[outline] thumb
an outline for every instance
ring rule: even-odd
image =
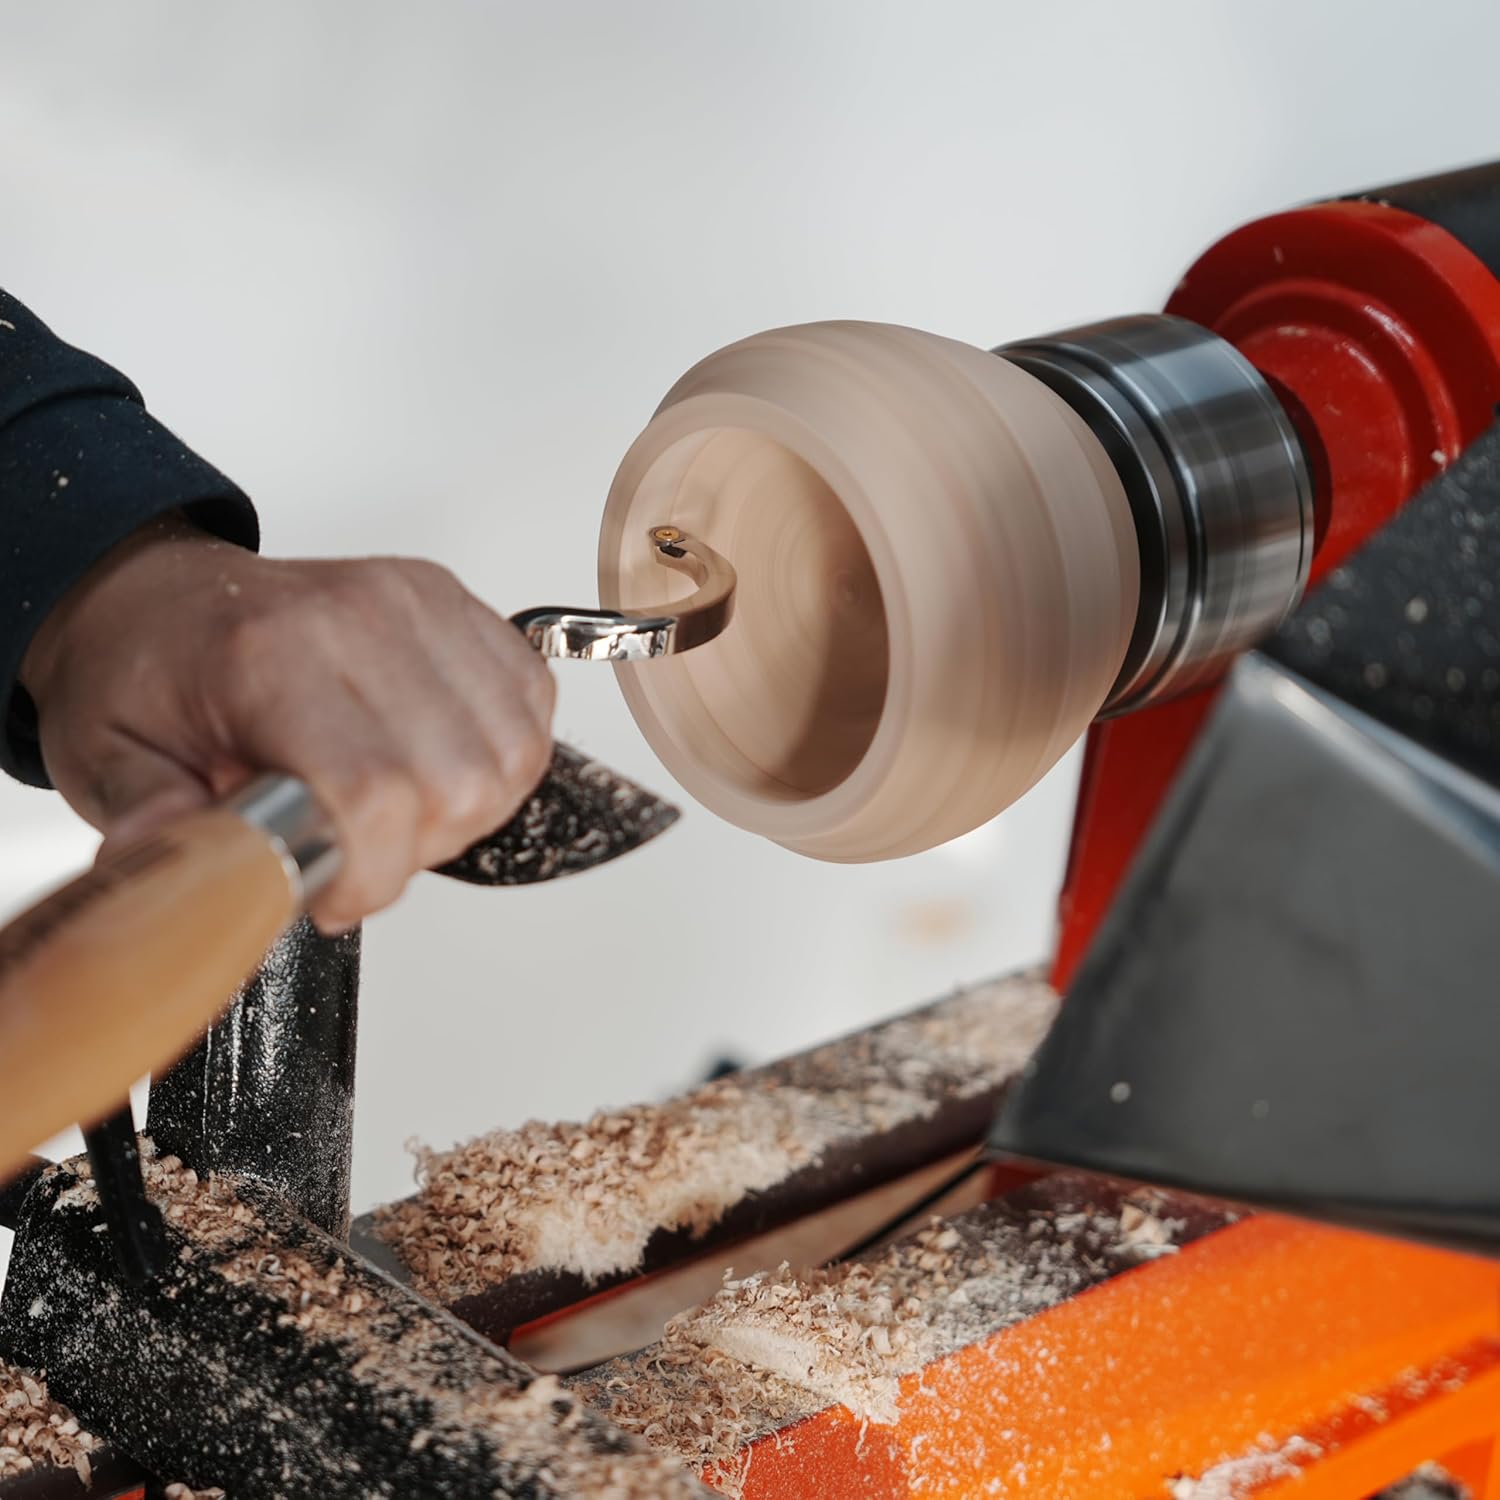
[[[100,856],[137,842],[156,829],[213,802],[212,790],[199,776],[169,756],[149,747],[135,746],[95,770],[85,813],[104,835]]]

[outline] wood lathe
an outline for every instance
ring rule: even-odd
[[[668,654],[616,668],[640,728],[689,794],[742,828],[834,862],[893,858],[965,833],[1015,801],[1082,735],[1087,746],[1055,962],[669,1102],[501,1132],[422,1159],[418,1194],[348,1225],[347,1160],[357,953],[294,925],[202,1042],[157,1084],[136,1173],[169,1252],[146,1275],[126,1275],[100,1160],[32,1167],[0,1199],[17,1238],[0,1324],[0,1496],[146,1496],[165,1481],[255,1496],[958,1497],[1500,1496],[1500,1204],[1492,1163],[1500,1097],[1484,1077],[1500,1031],[1487,995],[1500,773],[1500,165],[1298,207],[1236,229],[1189,268],[1164,310],[983,350],[905,328],[835,322],[762,333],[710,356],[677,382],[619,468],[600,533],[600,598],[611,611],[687,615],[694,578],[673,602],[642,537],[663,528],[734,570],[734,614]]]

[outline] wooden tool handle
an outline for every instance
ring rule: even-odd
[[[94,868],[30,908],[0,932],[0,1179],[40,1141],[78,1120],[91,1121],[113,1106],[140,1076],[171,1063],[216,1016],[296,912],[302,895],[295,869],[273,838],[228,808],[213,808],[190,816],[100,861]]]

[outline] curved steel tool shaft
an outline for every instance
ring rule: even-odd
[[[713,549],[672,525],[652,527],[648,536],[659,563],[691,577],[698,587],[690,597],[677,603],[649,609],[613,610],[580,610],[563,607],[537,607],[513,616],[512,621],[544,656],[557,659],[636,661],[678,653],[702,644],[720,634],[731,619],[736,581],[733,567]]]
[[[650,840],[677,820],[677,809],[567,747],[558,745],[547,777],[509,823],[438,869],[452,878],[485,885],[529,884],[599,865]],[[650,529],[647,537],[659,564],[690,576],[698,587],[686,600],[657,608],[620,611],[538,607],[511,618],[541,654],[550,658],[601,661],[638,661],[683,652],[714,638],[727,626],[732,613],[736,576],[730,564],[706,544],[667,524]]]

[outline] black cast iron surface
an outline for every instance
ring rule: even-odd
[[[497,1414],[535,1381],[533,1372],[379,1273],[254,1183],[239,1188],[247,1222],[227,1237],[170,1230],[175,1255],[169,1273],[145,1287],[129,1287],[117,1275],[98,1209],[67,1165],[46,1174],[27,1199],[0,1310],[0,1355],[26,1368],[45,1369],[50,1389],[90,1428],[154,1471],[200,1487],[219,1485],[237,1500],[317,1495],[322,1500],[366,1500],[373,1496],[515,1497],[520,1500],[591,1493],[588,1476],[640,1464],[647,1487],[661,1466],[601,1419],[551,1395],[520,1401],[522,1421]],[[700,1492],[675,1480],[660,1491],[678,1497]],[[310,1302],[296,1287],[319,1285]]]
[[[359,930],[334,938],[323,937],[305,917],[287,929],[226,1013],[187,1056],[151,1088],[147,1131],[164,1154],[174,1155],[199,1172],[227,1172],[254,1179],[285,1194],[290,1204],[329,1233],[342,1236],[348,1227],[361,936]]]
[[[49,1164],[44,1157],[32,1156],[7,1179],[0,1184],[0,1228],[14,1229],[18,1221],[23,1201],[40,1174]]]
[[[1500,427],[1499,423],[1480,436],[1449,469],[1432,481],[1381,531],[1312,594],[1266,646],[1267,655],[1420,744],[1494,782],[1500,782]]]
[[[678,810],[573,748],[558,744],[546,778],[511,821],[454,860],[437,867],[437,872],[468,883],[500,886],[530,884],[583,871],[627,853],[654,838],[678,819]]]

